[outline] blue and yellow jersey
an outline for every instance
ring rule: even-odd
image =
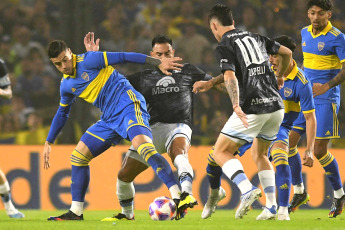
[[[304,59],[303,65],[305,74],[312,84],[317,83],[323,84],[334,78],[340,71],[342,67],[342,63],[345,62],[345,37],[343,33],[336,28],[335,29],[329,21],[328,24],[322,32],[315,36],[312,32],[312,25],[306,27],[301,30],[303,55]],[[339,85],[329,90],[324,94],[314,98],[316,104],[331,103],[340,103],[340,85]]]
[[[292,70],[288,76],[284,80],[284,87],[280,91],[281,97],[282,97],[285,109],[284,119],[281,125],[291,130],[293,123],[297,118],[300,112],[307,113],[314,112],[315,108],[313,97],[311,84],[305,76],[302,70],[298,68],[296,63],[294,60],[294,66]]]
[[[60,106],[66,107],[73,103],[76,97],[79,97],[99,108],[103,112],[102,119],[107,119],[111,117],[118,103],[119,98],[121,94],[130,84],[127,79],[113,68],[110,64],[114,64],[126,62],[129,60],[128,55],[132,55],[131,58],[133,58],[133,55],[140,55],[138,54],[131,53],[99,52],[87,52],[87,53],[76,55],[73,54],[73,60],[74,76],[64,75],[60,87],[60,96],[61,94]],[[141,56],[134,56],[135,57],[139,57],[137,63],[145,63],[146,54]]]

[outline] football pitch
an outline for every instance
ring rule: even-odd
[[[4,210],[0,210],[0,229],[3,230],[11,229],[40,230],[66,229],[73,230],[81,229],[85,230],[92,229],[137,230],[147,229],[152,230],[159,229],[166,230],[170,229],[175,230],[186,230],[203,229],[207,230],[244,229],[253,229],[257,230],[264,229],[271,229],[275,230],[280,229],[304,229],[302,230],[313,229],[327,230],[336,229],[345,229],[345,215],[344,213],[336,218],[331,219],[327,218],[328,210],[299,210],[290,215],[292,221],[256,221],[255,218],[262,210],[252,210],[241,220],[234,219],[235,210],[218,210],[213,214],[211,218],[204,220],[200,218],[201,210],[190,210],[184,219],[177,221],[152,221],[149,216],[147,211],[135,211],[135,221],[100,222],[102,218],[112,215],[113,211],[85,211],[84,216],[85,221],[46,221],[49,216],[62,214],[65,210],[50,211],[30,210],[22,210],[26,215],[26,219],[12,219],[8,218]]]

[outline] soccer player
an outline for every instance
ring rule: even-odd
[[[134,88],[144,96],[147,102],[148,109],[150,116],[150,125],[152,129],[153,143],[156,147],[159,153],[163,153],[167,152],[177,170],[182,192],[180,201],[177,206],[192,207],[198,203],[192,195],[193,170],[188,160],[188,149],[189,151],[192,132],[192,111],[193,107],[192,98],[192,87],[195,81],[211,79],[211,76],[191,64],[184,64],[180,71],[172,71],[172,76],[167,76],[158,69],[148,69],[144,71],[127,76],[126,77]],[[132,181],[142,172],[150,166],[137,152],[135,148],[131,146],[127,153],[122,165],[122,167],[118,174],[117,187],[117,195],[122,208],[122,212],[112,217],[105,218],[104,221],[110,221],[118,219],[134,220],[133,201],[136,192]],[[151,56],[159,59],[164,58],[173,58],[175,51],[172,46],[172,40],[165,35],[158,35],[152,39],[152,47]],[[94,43],[88,39],[87,40],[91,45],[85,43],[85,48],[92,47]],[[175,218],[179,219],[183,217],[183,213]],[[182,199],[189,194],[188,199]]]
[[[158,176],[168,188],[173,198],[179,199],[180,192],[169,164],[156,150],[152,142],[152,135],[149,126],[149,115],[146,110],[146,103],[142,95],[133,88],[125,77],[116,71],[110,65],[128,62],[138,63],[142,64],[147,63],[157,66],[166,74],[170,74],[166,69],[180,70],[181,64],[175,62],[181,58],[158,59],[145,55],[136,53],[114,52],[88,52],[77,55],[73,54],[64,41],[56,40],[50,43],[48,47],[48,56],[57,69],[64,74],[60,87],[61,100],[59,108],[54,118],[43,150],[44,164],[45,169],[50,168],[49,155],[51,151],[51,145],[54,141],[67,120],[72,103],[79,97],[99,108],[103,113],[100,120],[90,127],[83,135],[71,155],[72,172],[71,181],[72,205],[68,212],[59,216],[51,217],[47,220],[83,220],[83,205],[90,178],[89,162],[109,148],[125,138],[130,140],[137,151],[152,167]]]
[[[286,71],[291,58],[291,50],[263,36],[240,30],[235,28],[231,10],[226,6],[218,3],[211,9],[208,19],[212,32],[219,43],[215,53],[224,76],[224,83],[230,97],[234,111],[222,130],[216,142],[212,155],[208,158],[214,165],[218,165],[223,169],[217,172],[223,173],[238,186],[242,194],[240,206],[236,212],[235,218],[242,218],[249,210],[250,205],[261,196],[261,189],[254,187],[245,174],[241,163],[234,155],[239,148],[245,144],[253,142],[252,155],[259,171],[259,178],[266,195],[266,208],[271,209],[276,209],[275,184],[275,174],[267,156],[267,150],[271,143],[275,139],[284,114],[282,98],[279,94],[277,79],[270,67],[268,55],[281,54],[282,60],[276,71],[280,88],[284,85],[283,75]],[[211,195],[221,191],[217,190],[211,191]]]
[[[307,135],[307,147],[304,155],[304,165],[312,168],[313,162],[313,151],[316,129],[316,122],[312,89],[310,82],[305,78],[302,70],[298,68],[295,61],[291,59],[289,66],[284,76],[284,87],[280,89],[280,95],[282,96],[285,107],[284,119],[279,129],[277,137],[270,148],[269,152],[276,167],[276,184],[278,188],[279,205],[278,216],[278,220],[290,220],[288,210],[289,199],[290,193],[291,175],[290,169],[288,163],[288,155],[289,149],[288,136],[294,122],[302,110],[306,119]],[[220,167],[210,161],[207,167],[208,177],[209,181],[215,192],[209,197],[202,214],[202,218],[207,218],[211,216],[220,200],[223,199],[224,190],[220,186],[220,181],[221,171]],[[289,37],[284,35],[278,37],[273,40],[284,46],[289,48],[293,53],[296,47],[296,43]],[[276,210],[265,207],[264,211],[256,220],[276,219]],[[269,59],[272,65],[273,70],[276,71],[281,61],[280,55],[270,55]],[[249,147],[250,148],[251,144],[246,144],[239,149],[238,153],[241,157]],[[213,159],[211,153],[209,159]]]
[[[11,218],[23,218],[26,216],[25,215],[16,209],[12,202],[11,198],[10,187],[5,175],[3,171],[0,168],[0,195],[2,199],[7,215]],[[0,60],[0,97],[11,99],[12,95],[11,84],[7,68],[5,63],[1,58]]]
[[[313,86],[313,90],[317,123],[317,128],[316,139],[314,149],[314,154],[324,169],[327,177],[334,191],[334,197],[329,214],[330,218],[335,217],[342,213],[345,202],[345,196],[337,162],[333,155],[328,151],[328,144],[330,139],[339,138],[339,125],[337,117],[340,103],[340,83],[345,80],[345,35],[333,26],[329,20],[332,15],[332,2],[329,0],[309,0],[307,3],[308,14],[311,24],[301,30],[304,63],[303,61],[305,75],[311,82]],[[298,155],[297,144],[301,136],[305,131],[305,118],[302,115],[295,121],[293,130],[290,135],[290,143],[289,164],[292,170],[292,181],[294,189],[294,195],[290,203],[289,212],[293,211],[300,205],[305,203],[309,200],[309,196],[304,188],[302,177],[300,156]]]

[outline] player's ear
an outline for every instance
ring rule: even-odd
[[[330,19],[332,15],[332,12],[330,10],[328,14],[328,19]]]

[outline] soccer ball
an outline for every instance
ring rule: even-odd
[[[158,197],[150,204],[149,209],[149,214],[152,220],[159,221],[172,220],[175,218],[176,214],[176,207],[175,202],[171,199],[167,197],[163,196],[159,197]]]

